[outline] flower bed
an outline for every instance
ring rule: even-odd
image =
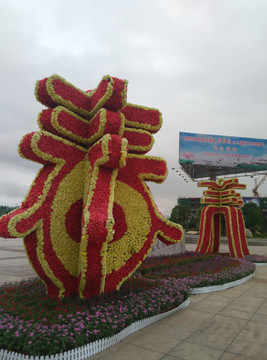
[[[246,255],[245,258],[247,261],[253,262],[257,264],[262,264],[266,263],[267,266],[267,257],[262,255],[252,254],[249,255]]]
[[[242,259],[233,259],[227,256],[227,254],[201,254],[192,252],[188,252],[181,256],[175,257],[175,256],[158,259],[158,262],[146,261],[140,268],[138,274],[148,279],[158,279],[170,277],[175,278],[184,279],[184,282],[191,287],[196,287],[217,285],[221,285],[225,283],[240,279],[247,276],[255,271],[255,266],[252,262]]]
[[[45,293],[45,287],[39,279],[32,279],[15,284],[6,284],[0,288],[0,348],[15,352],[37,356],[60,353],[115,334],[136,321],[168,311],[182,304],[190,295],[191,288],[225,283],[231,281],[245,277],[255,271],[255,265],[245,260],[234,260],[224,255],[206,255],[190,252],[176,256],[153,259],[147,259],[138,272],[123,285],[120,291],[86,300],[75,298],[69,298],[61,300],[50,299]]]

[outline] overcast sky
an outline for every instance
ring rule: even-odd
[[[97,86],[102,77],[107,74],[128,80],[128,102],[159,108],[163,115],[163,126],[155,137],[155,145],[149,154],[163,157],[167,162],[170,174],[163,184],[149,184],[159,209],[168,216],[179,197],[200,196],[203,189],[198,189],[195,182],[183,180],[172,168],[179,168],[178,161],[179,132],[187,132],[261,138],[267,138],[267,70],[267,48],[266,44],[267,26],[267,0],[99,0],[95,1],[87,0],[0,0],[0,46],[1,50],[0,63],[1,72],[0,95],[0,204],[19,205],[24,198],[40,166],[18,156],[17,147],[22,136],[28,132],[38,130],[36,119],[43,106],[36,101],[34,94],[35,81],[56,73],[83,90],[91,89]],[[249,185],[242,195],[252,196],[252,180],[248,177],[239,180]],[[267,196],[267,180],[259,189],[260,195]]]

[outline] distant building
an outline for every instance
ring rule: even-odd
[[[259,206],[261,209],[263,213],[265,223],[267,223],[267,198],[265,197],[261,197],[263,198],[259,198]]]

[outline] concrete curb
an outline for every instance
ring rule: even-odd
[[[229,282],[221,285],[217,285],[204,287],[193,288],[192,291],[192,293],[193,295],[206,293],[219,291],[229,289],[229,288],[237,286],[246,282],[255,276],[255,272],[243,278],[235,281]]]

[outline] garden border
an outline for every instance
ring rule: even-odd
[[[220,285],[213,285],[204,287],[200,287],[192,288],[192,290],[191,294],[193,295],[219,291],[228,289],[232,287],[237,286],[244,283],[248,281],[255,276],[255,272],[253,272],[253,273],[241,279],[240,279],[230,282]]]
[[[3,360],[83,360],[111,347],[133,333],[153,323],[189,306],[190,302],[190,298],[189,298],[177,307],[169,311],[134,322],[120,332],[108,338],[101,339],[78,348],[73,349],[66,352],[52,355],[40,356],[26,355],[1,349],[0,350],[0,359]],[[193,295],[202,294],[210,292],[214,292],[228,289],[232,287],[240,285],[248,281],[255,276],[255,270],[253,273],[243,278],[220,285],[213,285],[204,287],[192,288],[190,293]]]
[[[135,322],[130,325],[117,334],[116,334],[111,337],[102,339],[88,344],[83,346],[66,352],[53,355],[42,356],[38,356],[26,355],[1,349],[0,352],[0,359],[3,360],[83,360],[100,352],[114,345],[126,337],[135,332],[145,327],[174,313],[179,310],[186,308],[190,303],[190,298],[189,298],[177,307],[167,312],[163,313],[141,320]]]
[[[258,266],[267,266],[267,263],[262,262],[264,263],[258,263],[254,262],[255,265]]]

